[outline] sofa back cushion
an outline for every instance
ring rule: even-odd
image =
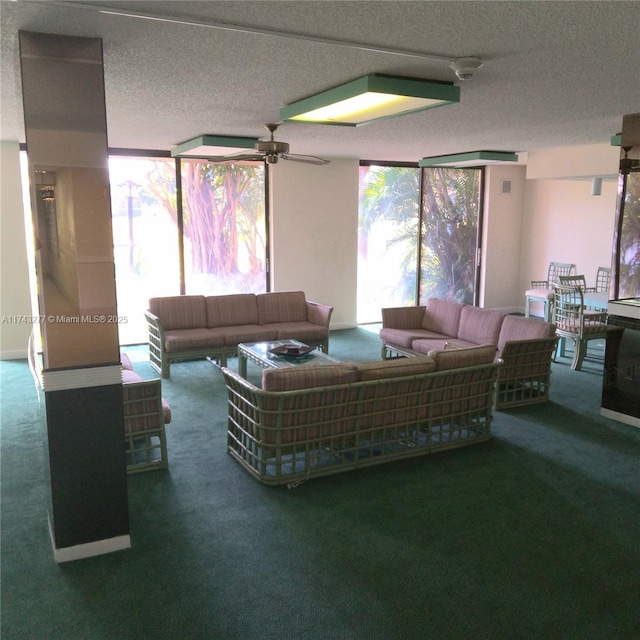
[[[500,331],[505,315],[499,312],[480,308],[470,305],[466,305],[463,309],[461,313],[459,329],[457,338],[480,345],[485,344],[492,344],[497,345]]]
[[[262,294],[258,294],[256,298],[258,313],[259,324],[268,324],[284,322],[302,322],[307,320],[307,313],[305,293],[301,291],[287,291],[285,292],[274,292]]]
[[[555,336],[555,325],[538,319],[523,317],[519,316],[507,315],[503,322],[498,341],[498,347],[501,351],[507,341],[537,339],[551,337]]]
[[[158,297],[149,299],[149,310],[155,315],[159,317],[163,330],[175,330],[184,329],[205,328],[207,325],[205,297],[201,295],[185,295],[181,296]]]
[[[496,344],[486,344],[475,347],[463,348],[449,348],[441,350],[431,350],[428,355],[434,359],[437,371],[447,370],[480,365],[492,363],[496,357],[497,349]]]
[[[431,298],[427,301],[426,310],[421,327],[430,331],[454,337],[458,336],[461,313],[465,305],[452,301],[435,298]]]
[[[211,296],[206,297],[207,328],[212,328],[226,326],[233,326],[253,324],[258,324],[258,315],[256,299],[256,295],[252,293],[238,294]]]
[[[423,374],[434,371],[436,367],[435,361],[428,356],[419,356],[414,358],[399,358],[391,360],[376,361],[361,363],[357,364],[358,380],[364,381]]]
[[[262,388],[267,391],[286,391],[343,384],[357,381],[357,373],[356,366],[351,363],[343,363],[335,365],[305,366],[297,366],[279,369],[265,369],[262,374]]]

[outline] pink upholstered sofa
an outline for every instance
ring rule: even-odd
[[[226,367],[222,369],[228,392],[228,453],[255,478],[264,484],[293,486],[307,479],[483,442],[491,439],[492,408],[497,377],[501,364],[495,361],[496,345],[483,345],[472,348],[453,350],[437,350],[428,355],[384,361],[275,369],[264,369],[261,389]]]
[[[165,378],[170,377],[170,363],[177,361],[194,359],[213,358],[225,367],[228,357],[237,355],[237,344],[245,342],[255,342],[282,339],[297,339],[311,346],[319,347],[327,354],[329,346],[329,325],[333,307],[309,301],[301,290],[258,294],[251,293],[213,296],[193,295],[151,298],[146,316],[149,332],[149,353],[151,365]]]
[[[549,395],[552,361],[557,342],[555,325],[541,320],[512,315],[446,300],[430,298],[426,305],[382,309],[383,326],[380,332],[383,359],[427,354],[434,349],[467,347],[487,343],[495,345],[497,349],[496,357],[503,361],[496,396],[496,408],[505,408],[548,401]]]

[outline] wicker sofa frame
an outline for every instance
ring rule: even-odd
[[[355,381],[282,391],[270,391],[257,387],[226,367],[221,368],[228,392],[228,453],[257,480],[264,484],[294,486],[311,478],[343,472],[484,442],[491,438],[492,407],[496,381],[500,366],[499,361],[447,370],[360,380],[356,364]],[[316,369],[303,374],[321,376],[333,366],[295,368],[288,371],[294,376],[303,369]],[[412,363],[381,363],[388,368],[399,365],[395,373],[402,373],[402,367]],[[421,356],[415,363],[433,360],[428,356]]]
[[[497,348],[496,357],[502,361],[496,391],[495,408],[499,410],[545,402],[549,400],[551,382],[552,364],[558,341],[555,325],[538,319],[509,315],[444,300],[430,299],[426,305],[409,307],[382,309],[383,325],[381,332],[383,359],[418,356],[431,350],[446,347],[469,347],[482,342],[494,343]]]
[[[145,315],[148,328],[149,356],[151,365],[164,378],[170,378],[170,365],[174,362],[209,358],[225,367],[229,358],[237,355],[237,345],[241,343],[282,339],[296,339],[329,353],[329,324],[333,310],[330,306],[307,300],[303,291],[289,291],[260,294],[238,294],[214,296],[191,295],[151,298]]]
[[[135,372],[127,355],[121,354],[122,367],[125,446],[125,455],[127,474],[133,474],[146,471],[168,469],[168,461],[165,425],[171,422],[171,407],[162,396],[161,380],[157,378],[144,381],[141,376]]]

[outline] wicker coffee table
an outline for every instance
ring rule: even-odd
[[[291,344],[304,347],[304,343],[290,339],[264,342],[248,343],[239,343],[238,348],[238,374],[246,379],[247,371],[247,360],[252,362],[263,368],[286,368],[304,365],[319,365],[336,364],[340,361],[327,355],[317,348],[301,356],[277,355],[270,352],[271,349]]]

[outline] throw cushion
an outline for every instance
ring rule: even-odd
[[[499,336],[498,343],[499,350],[501,351],[507,341],[539,339],[555,336],[555,325],[538,319],[507,315],[504,319]]]
[[[285,292],[274,292],[256,295],[256,300],[258,312],[259,324],[265,324],[287,322],[298,322],[307,321],[307,314],[305,293],[301,291],[287,291]]]
[[[458,335],[461,313],[465,305],[454,301],[432,298],[427,301],[426,310],[422,323],[422,328],[431,331],[454,337]]]
[[[258,324],[258,314],[255,294],[252,293],[248,294],[239,294],[212,296],[206,296],[207,327],[211,328],[224,326],[245,325]]]
[[[175,296],[151,298],[149,301],[149,310],[159,318],[163,329],[168,330],[191,329],[204,328],[207,326],[205,297],[200,295],[185,295],[183,296]]]
[[[479,345],[486,344],[493,344],[497,345],[501,327],[505,315],[496,311],[481,308],[470,305],[466,305],[461,312],[459,330],[457,336],[459,338]]]

